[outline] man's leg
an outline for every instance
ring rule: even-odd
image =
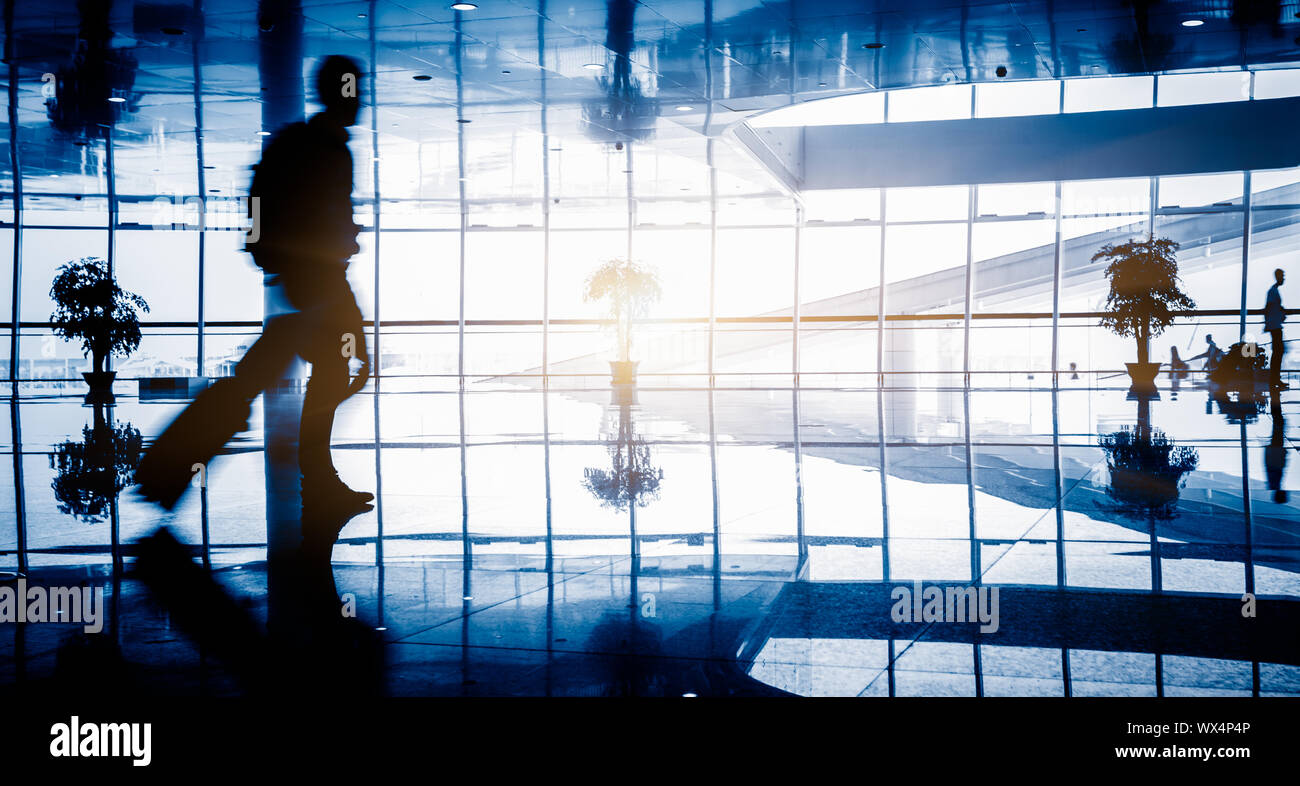
[[[135,480],[142,495],[170,509],[175,505],[192,481],[191,473],[195,464],[207,464],[235,434],[246,427],[251,401],[277,381],[293,358],[301,325],[295,314],[274,318],[236,367],[234,376],[219,379],[198,395],[149,447],[136,471]]]
[[[1282,357],[1285,350],[1282,330],[1278,328],[1269,331],[1272,340],[1271,345],[1270,386],[1279,387],[1281,383],[1281,377],[1280,377]]]
[[[299,442],[299,460],[304,482],[304,490],[315,484],[336,482],[337,476],[329,449],[336,409],[347,396],[349,377],[347,358],[342,356],[341,347],[335,348],[333,353],[322,347],[314,347],[307,358],[312,365],[311,375],[306,388],[301,419]]]
[[[302,342],[303,320],[299,314],[287,314],[273,318],[266,323],[262,334],[252,345],[234,368],[233,383],[250,402],[258,395],[279,381],[299,351],[298,346]]]
[[[322,277],[314,282],[316,291],[312,296],[319,299],[307,314],[309,335],[305,341],[304,358],[312,364],[312,373],[308,383],[302,413],[299,442],[299,459],[303,477],[304,499],[312,499],[313,493],[322,500],[361,504],[373,499],[372,493],[351,491],[338,477],[330,451],[331,434],[337,408],[350,394],[349,356],[344,352],[347,347],[363,343],[365,337],[356,335],[361,329],[361,315],[346,279],[340,272],[337,276]]]

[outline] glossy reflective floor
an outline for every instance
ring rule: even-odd
[[[350,485],[378,491],[378,506],[346,523],[332,552],[336,599],[382,639],[381,691],[401,695],[1067,695],[1300,694],[1300,393],[1217,399],[1194,379],[1161,382],[1159,397],[1140,401],[1110,379],[1061,377],[1060,388],[859,390],[836,389],[571,391],[497,387],[460,393],[367,393],[346,403],[335,432],[335,459]],[[165,524],[260,621],[277,614],[276,563],[296,542],[298,484],[267,458],[293,439],[296,393],[284,390],[257,406],[251,426],[171,515],[138,500],[129,489],[99,500],[66,459],[68,434],[114,428],[129,454],[133,427],[147,444],[185,403],[122,396],[100,416],[73,396],[10,401],[0,501],[13,525],[0,531],[0,568],[45,584],[102,584],[110,597],[111,623],[102,638],[119,648],[127,680],[145,692],[220,695],[243,691],[239,678],[156,603],[133,573],[139,539]],[[970,623],[894,623],[892,589],[917,583],[998,587],[1000,629],[981,635]],[[66,672],[75,625],[0,625],[0,691],[44,683]],[[1244,592],[1259,597],[1255,617],[1242,617]]]

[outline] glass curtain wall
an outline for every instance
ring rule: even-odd
[[[664,293],[635,333],[643,385],[670,387],[781,387],[793,382],[812,387],[1048,386],[1055,371],[1101,383],[1120,372],[1131,348],[1096,325],[1106,288],[1101,266],[1089,262],[1100,246],[1153,233],[1180,241],[1181,275],[1198,306],[1153,346],[1153,358],[1199,353],[1206,332],[1218,331],[1218,342],[1236,340],[1242,308],[1255,310],[1288,243],[1300,198],[1297,171],[1232,172],[1193,176],[807,193],[795,199],[767,189],[760,173],[715,138],[631,141],[624,147],[570,132],[544,135],[456,121],[453,105],[444,110],[460,138],[423,141],[393,134],[354,134],[358,220],[368,232],[350,275],[369,319],[380,310],[380,375],[412,389],[454,389],[465,382],[538,384],[545,370],[553,385],[586,388],[606,385],[615,341],[602,305],[584,298],[584,280],[603,260],[630,255],[657,270]],[[125,132],[67,150],[69,160],[24,176],[20,161],[42,111],[39,92],[17,91],[19,125],[7,127],[3,213],[0,234],[0,312],[19,337],[0,360],[24,390],[60,389],[89,366],[75,348],[50,336],[48,286],[58,265],[83,256],[110,257],[122,285],[145,296],[152,306],[140,351],[118,364],[119,378],[227,374],[261,326],[259,274],[242,251],[241,193],[260,144],[241,86],[224,69],[195,69],[199,107],[176,96],[170,113],[192,112],[191,131],[169,131],[165,143]],[[882,122],[1053,111],[1067,112],[1286,95],[1300,92],[1293,70],[948,86],[875,94]],[[378,123],[401,128],[379,82]],[[947,415],[921,394],[916,405],[941,421]],[[15,190],[11,163],[18,161],[22,192]]]

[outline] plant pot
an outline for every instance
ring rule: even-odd
[[[1125,363],[1126,367],[1132,383],[1130,390],[1137,391],[1156,391],[1155,379],[1159,371],[1161,364],[1148,362],[1146,363]]]
[[[610,361],[610,365],[613,385],[632,385],[636,384],[637,378],[636,374],[639,361]]]
[[[86,397],[87,402],[100,402],[111,401],[113,397],[112,387],[116,374],[115,370],[106,372],[83,372],[82,375],[89,388],[89,392]]]

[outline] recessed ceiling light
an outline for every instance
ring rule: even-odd
[[[686,105],[680,105],[676,107],[676,111],[683,112],[687,112],[692,111],[693,107]]]
[[[127,100],[125,98],[118,96],[110,96],[107,100],[113,103],[123,103]]]
[[[473,596],[471,595],[464,595],[462,599],[466,601],[473,600]]]
[[[1185,19],[1181,24],[1185,27],[1198,27],[1203,25],[1204,21],[1200,19]]]
[[[825,87],[829,85],[825,82],[819,82],[818,85],[820,87]]]
[[[512,72],[508,69],[502,69],[501,74],[506,75],[512,74],[510,73]]]
[[[589,70],[595,71],[599,70],[603,70],[605,66],[603,64],[593,63],[583,64],[582,68]]]
[[[262,136],[270,136],[271,132],[263,130],[257,132],[257,135]]]
[[[365,13],[357,13],[357,18],[361,19],[365,19],[367,18],[367,14]]]
[[[884,48],[884,44],[880,42],[869,42],[862,45],[863,49],[880,49]]]
[[[428,81],[432,79],[431,75],[423,74],[418,74],[411,77],[416,81]]]
[[[479,7],[476,4],[468,2],[455,2],[450,7],[451,9],[461,11],[468,11],[475,10]]]

